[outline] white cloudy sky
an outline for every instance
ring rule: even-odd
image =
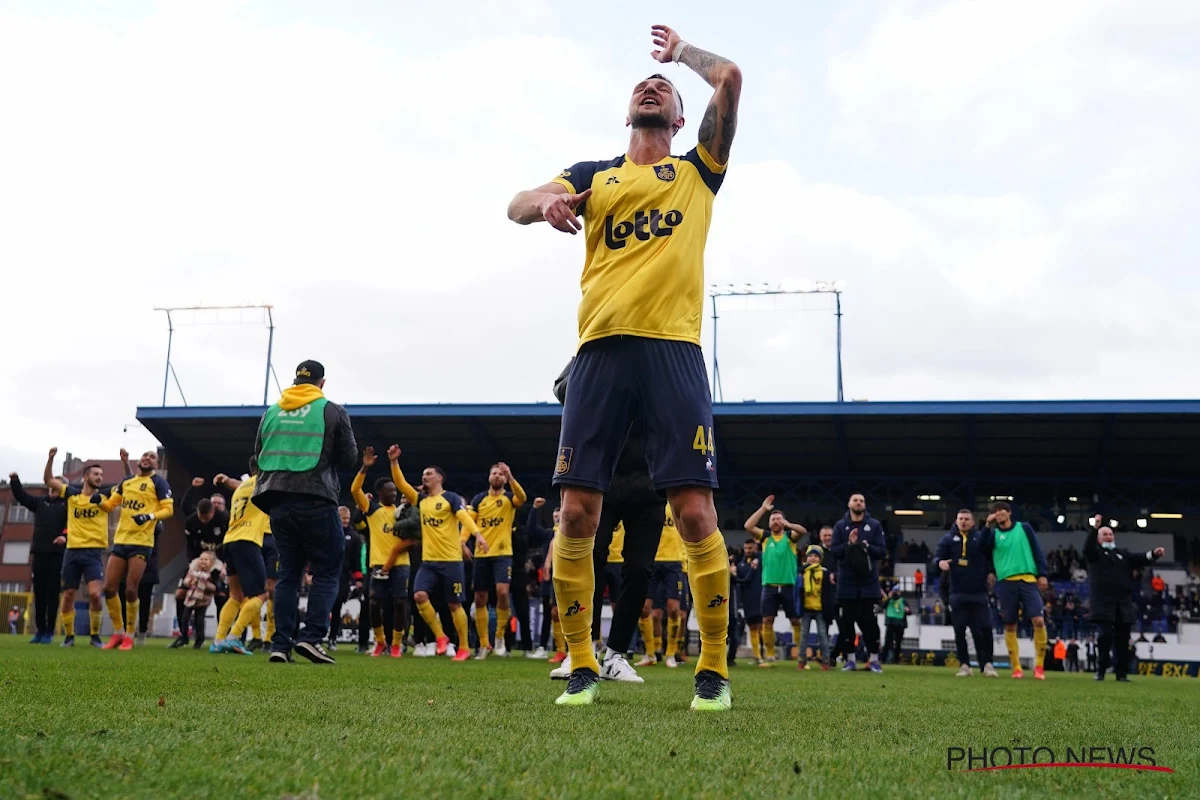
[[[0,466],[36,473],[49,444],[94,458],[153,443],[133,422],[136,406],[160,403],[167,323],[155,306],[270,302],[276,306],[276,361],[282,376],[301,358],[319,358],[329,368],[329,396],[346,403],[549,400],[549,383],[572,351],[582,239],[506,222],[504,208],[513,191],[541,183],[575,160],[616,156],[624,149],[623,110],[632,85],[651,72],[649,25],[671,23],[688,40],[739,61],[745,76],[740,129],[728,178],[717,202],[707,258],[710,282],[844,279],[846,394],[870,400],[1198,396],[1200,214],[1200,4],[1190,0],[975,0],[833,3],[610,3],[608,9],[538,0],[464,0],[443,11],[413,2],[0,3],[0,255],[4,290],[0,329],[8,348],[0,401]],[[729,303],[720,323],[725,399],[833,399],[833,319],[823,299]],[[259,403],[267,332],[247,314],[240,325],[181,324],[174,346],[179,378],[191,405]],[[699,78],[671,66],[691,115],[677,150],[690,147],[708,93]]]

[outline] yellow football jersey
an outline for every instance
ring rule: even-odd
[[[369,566],[373,567],[385,565],[393,549],[401,541],[394,533],[396,506],[384,506],[375,501],[371,501],[369,508],[363,515],[368,527],[369,545]],[[395,566],[407,566],[411,564],[409,552],[405,550],[395,561]]]
[[[227,544],[233,541],[250,541],[262,547],[263,538],[270,530],[270,517],[251,502],[256,483],[256,476],[250,476],[235,490],[230,503],[230,524],[223,541]]]
[[[623,547],[625,535],[625,530],[622,522],[620,522],[614,531],[611,543],[608,550],[607,563],[623,563]]]
[[[476,556],[509,556],[513,554],[512,538],[516,509],[523,505],[526,498],[523,490],[517,485],[513,490],[506,490],[497,495],[482,491],[472,499],[470,506],[471,512],[489,549],[487,553],[482,553],[477,543],[475,551]]]
[[[67,549],[108,548],[108,514],[119,505],[119,501],[112,498],[104,498],[100,504],[92,503],[90,494],[83,494],[81,488],[73,485],[64,485],[60,491],[60,496],[66,499],[67,509]]]
[[[563,171],[554,181],[575,194],[591,188],[593,193],[578,210],[584,222],[586,254],[581,280],[582,298],[578,313],[579,344],[608,336],[627,335],[691,342],[699,346],[704,295],[704,254],[713,200],[722,183],[726,167],[718,164],[701,144],[682,156],[670,156],[653,165],[635,165],[624,155],[608,161],[580,162]]]
[[[125,478],[115,486],[110,495],[121,502],[121,516],[114,538],[114,544],[136,545],[154,547],[154,534],[157,522],[169,519],[173,514],[173,504],[172,493],[166,480],[156,474],[146,477],[136,475]],[[137,515],[154,513],[157,519],[138,525],[132,518]]]
[[[447,562],[462,561],[463,556],[462,543],[471,535],[469,530],[460,531],[459,520],[456,519],[457,512],[466,509],[462,498],[453,491],[434,496],[420,495],[418,505],[422,526],[422,561]]]
[[[682,562],[684,558],[684,548],[682,539],[675,525],[670,504],[666,504],[665,517],[655,561],[660,562]]]

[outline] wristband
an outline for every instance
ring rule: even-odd
[[[672,57],[672,61],[678,63],[680,62],[680,58],[684,49],[689,46],[685,41],[680,41],[673,52]]]

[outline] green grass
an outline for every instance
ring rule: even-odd
[[[596,707],[564,710],[551,703],[564,684],[547,680],[547,664],[514,658],[456,665],[442,659],[373,660],[342,648],[338,666],[268,665],[263,657],[216,656],[191,650],[167,651],[161,639],[131,653],[29,646],[15,636],[0,638],[0,797],[415,797],[739,797],[851,796],[870,797],[1200,796],[1200,680],[1137,677],[1131,685],[1095,684],[1086,676],[1055,674],[1046,682],[954,678],[951,669],[892,667],[883,675],[797,672],[791,662],[770,669],[734,668],[734,711],[719,716],[690,713],[691,669],[647,668],[645,686],[604,684]],[[1174,774],[1112,769],[1030,770],[966,774],[946,769],[948,746],[1050,746],[1064,761],[1066,746],[1147,745]]]

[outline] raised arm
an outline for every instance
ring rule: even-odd
[[[794,542],[799,542],[802,537],[808,534],[807,529],[802,525],[785,521],[784,525],[790,532],[790,539]]]
[[[526,492],[517,481],[510,468],[506,463],[501,462],[499,465],[507,480],[508,487],[512,494],[512,503],[515,508],[519,508],[526,502],[527,498]]]
[[[753,535],[757,538],[761,539],[764,534],[764,530],[758,525],[764,515],[773,509],[774,495],[769,495],[763,501],[760,507],[753,513],[749,517],[744,524],[744,529]]]
[[[21,505],[35,513],[39,510],[45,501],[41,498],[38,498],[30,495],[26,492],[19,479],[18,473],[14,472],[9,474],[10,488],[15,500]]]
[[[43,478],[43,483],[56,494],[61,492],[63,485],[64,484],[53,476],[53,465],[54,459],[58,451],[56,447],[51,447],[48,453],[48,458],[44,469]]]
[[[387,453],[390,463],[392,478],[398,489],[411,505],[415,506],[418,504],[419,496],[417,491],[412,485],[408,483],[399,467],[398,461],[401,455],[401,451],[398,445],[393,444],[388,449]]]
[[[376,462],[377,458],[373,448],[369,446],[363,451],[361,468],[355,475],[350,488],[351,495],[359,511],[365,514],[369,510],[370,502],[363,491],[363,487],[368,469]]]
[[[228,489],[231,492],[235,492],[242,484],[242,480],[232,478],[222,473],[215,476],[213,480],[214,485]]]
[[[742,83],[742,72],[732,61],[684,42],[677,32],[664,25],[652,26],[652,40],[658,49],[651,55],[661,63],[675,62],[688,67],[701,76],[714,90],[701,122],[698,136],[700,144],[719,165],[727,165],[731,146],[737,127],[737,114]]]

